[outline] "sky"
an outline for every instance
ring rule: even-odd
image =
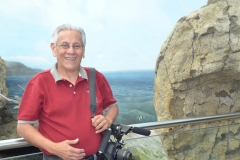
[[[50,47],[52,33],[57,26],[68,23],[82,27],[86,34],[86,40],[85,57],[80,64],[85,67],[94,67],[100,71],[114,71],[137,70],[154,70],[157,57],[164,42],[170,34],[177,22],[181,17],[185,16],[207,4],[207,0],[25,0],[21,1],[17,0],[6,0],[0,4],[0,17],[1,21],[0,26],[1,33],[0,40],[1,45],[0,50],[0,57],[7,61],[13,61],[20,62],[31,68],[44,69],[52,68],[56,61],[52,54]]]

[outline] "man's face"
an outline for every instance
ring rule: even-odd
[[[72,30],[63,30],[65,31],[61,31],[58,35],[58,39],[56,45],[52,44],[51,45],[53,56],[57,58],[58,68],[58,70],[63,71],[78,71],[79,67],[80,64],[85,51],[85,49],[83,46],[81,34],[79,32]],[[71,46],[70,47],[70,48],[67,47]]]

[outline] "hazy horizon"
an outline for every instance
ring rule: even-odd
[[[117,72],[127,72],[142,71],[154,71],[154,69],[137,69],[135,70],[118,70],[106,71],[102,71],[102,73],[106,73]],[[23,62],[11,61],[6,61],[9,62],[13,62],[20,63],[24,65],[29,68],[34,69],[38,69],[44,71],[42,70],[47,70],[47,69],[33,68],[29,67],[31,66],[26,66],[28,65],[21,63]],[[80,65],[83,67],[93,67],[91,66],[84,66]],[[50,68],[52,67],[48,68],[48,69],[52,69]],[[99,70],[96,68],[95,68],[95,69]],[[6,62],[4,59],[3,60]]]

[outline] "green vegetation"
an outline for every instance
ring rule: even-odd
[[[124,149],[129,150],[133,155],[133,159],[136,160],[167,160],[167,156],[165,154],[164,147],[163,149],[162,144],[159,136],[150,136],[152,137],[137,138],[135,139],[125,140],[126,146],[125,144]]]
[[[138,150],[134,148],[131,148],[131,151],[133,155],[133,160],[167,160],[167,158],[163,153],[162,156],[159,156],[159,154],[157,150],[155,150],[155,151],[150,148],[146,148],[143,150]]]

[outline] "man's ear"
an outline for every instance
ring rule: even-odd
[[[54,43],[50,43],[50,47],[52,51],[52,54],[55,58],[56,56],[56,47]]]
[[[83,49],[83,57],[85,57],[85,46]]]

